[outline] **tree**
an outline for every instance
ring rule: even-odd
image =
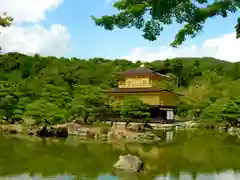
[[[170,66],[170,61],[171,60],[167,59],[164,61],[164,65],[163,66],[165,67],[163,67],[165,71],[169,72],[168,71]]]
[[[180,108],[181,115],[184,116],[184,112],[186,116],[191,116],[188,118],[193,119],[198,119],[200,116],[204,108],[206,108],[210,103],[211,105],[211,101],[209,96],[211,95],[211,89],[206,85],[202,85],[197,87],[193,86],[189,87],[184,93],[184,96],[180,98],[181,105]]]
[[[232,125],[235,126],[239,124],[240,118],[240,97],[237,97],[237,98],[228,102],[222,109],[221,114],[222,118],[228,122]]]
[[[1,117],[12,122],[23,119],[25,124],[28,119],[34,119],[40,122],[47,120],[52,123],[58,123],[81,117],[86,122],[100,120],[105,120],[110,111],[105,107],[106,97],[101,91],[101,89],[114,88],[117,82],[116,73],[130,69],[139,67],[140,62],[135,63],[125,60],[105,60],[97,58],[93,60],[80,60],[76,58],[71,59],[51,57],[42,57],[38,55],[30,56],[17,53],[9,53],[0,55],[0,113]],[[212,122],[221,119],[221,107],[240,96],[239,63],[233,63],[211,58],[177,58],[164,61],[160,60],[148,63],[148,66],[160,73],[167,74],[171,77],[159,83],[159,88],[169,89],[168,90],[181,92],[185,95],[180,98],[181,102],[178,109],[178,113],[182,118],[189,117],[203,121],[208,119]],[[142,119],[138,113],[145,113],[148,111],[133,109],[140,106],[141,102],[135,98],[135,100],[124,100],[124,109],[120,106],[114,110],[120,116],[127,121],[134,117]],[[176,76],[179,76],[179,87],[176,86]],[[142,117],[148,120],[148,115]]]
[[[204,122],[209,123],[215,123],[213,124],[218,123],[220,122],[222,117],[221,110],[223,106],[227,103],[228,103],[229,99],[227,98],[219,98],[215,101],[217,102],[213,102],[208,106],[206,106],[203,110],[201,114],[201,118]]]
[[[74,86],[73,100],[71,104],[71,109],[70,107],[69,113],[74,117],[82,117],[85,124],[86,123],[87,123],[90,115],[95,112],[101,108],[105,106],[106,98],[102,93],[100,89],[97,87],[92,86],[88,85],[78,85]]]
[[[30,117],[36,120],[36,124],[45,124],[46,122],[52,124],[60,123],[65,121],[66,119],[66,110],[64,109],[60,109],[56,104],[49,102],[45,100],[37,100],[27,105],[26,110],[24,114],[24,117]]]
[[[182,60],[178,59],[171,64],[172,66],[171,68],[173,73],[175,74],[176,78],[176,85],[178,88],[181,84],[181,81],[180,83],[183,67]]]
[[[179,24],[184,24],[184,27],[175,35],[175,40],[170,44],[175,47],[182,44],[186,39],[188,35],[193,38],[199,34],[202,30],[207,19],[217,16],[227,17],[231,13],[235,13],[239,10],[240,6],[240,2],[237,0],[219,0],[215,1],[207,0],[198,0],[194,1],[184,0],[119,0],[114,3],[113,7],[117,9],[118,13],[111,15],[106,15],[99,18],[92,16],[92,18],[97,26],[101,26],[108,30],[112,30],[116,27],[121,29],[126,28],[130,28],[135,27],[143,32],[143,37],[148,40],[153,41],[157,39],[161,32],[167,25],[171,25],[175,22]],[[236,37],[239,38],[240,36],[240,17],[236,26]]]
[[[14,114],[14,112],[17,106],[19,99],[17,92],[17,84],[14,85],[14,84],[3,82],[5,81],[0,81],[0,111],[1,109],[0,116],[2,117],[0,117],[2,120],[4,116],[6,118],[4,119],[10,120]]]
[[[112,107],[114,111],[118,111],[121,117],[121,119],[126,121],[126,126],[124,127],[127,127],[130,122],[132,118],[140,118],[138,119],[144,118],[146,124],[150,117],[149,108],[150,107],[137,97],[125,97],[122,104],[119,104],[115,102],[111,104],[111,108]]]
[[[240,16],[238,19],[238,23],[235,28],[236,28],[236,38],[240,38]]]
[[[0,26],[5,27],[7,27],[11,25],[13,20],[14,19],[6,14],[8,13],[3,13],[1,17],[0,15]]]

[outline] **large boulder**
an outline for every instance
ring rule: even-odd
[[[227,128],[229,129],[227,130],[229,135],[238,135],[236,134],[240,133],[240,128],[234,127],[229,127],[231,128]]]
[[[136,140],[139,142],[150,143],[157,142],[161,140],[162,139],[155,134],[151,132],[145,132],[147,133],[142,133],[138,135],[137,134]]]
[[[143,170],[143,165],[144,165],[143,161],[141,161],[138,157],[131,155],[126,155],[124,156],[120,156],[118,161],[115,163],[113,167],[116,169],[127,171],[134,172],[138,172],[142,170]]]
[[[55,129],[56,135],[56,137],[68,137],[68,131],[66,127],[61,127],[57,129]]]

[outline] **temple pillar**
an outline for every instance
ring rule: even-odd
[[[173,109],[168,109],[167,111],[167,115],[166,119],[169,120],[174,120],[174,114]]]

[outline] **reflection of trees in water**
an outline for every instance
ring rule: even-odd
[[[217,170],[222,172],[227,169],[233,169],[237,172],[240,168],[239,164],[240,162],[240,158],[238,154],[240,147],[236,142],[229,146],[226,145],[225,140],[228,135],[215,132],[187,132],[183,132],[175,135],[173,143],[169,144],[165,144],[164,146],[160,145],[160,147],[138,146],[133,147],[128,145],[128,149],[138,153],[144,160],[148,167],[147,169],[148,173],[153,175],[162,174],[169,172],[175,177],[179,176],[181,172],[191,172],[192,180],[196,179],[198,173],[213,173]]]
[[[49,142],[42,143],[42,141],[31,142],[26,140],[10,139],[1,138],[0,141],[0,150],[1,148],[0,159],[1,166],[0,171],[0,175],[3,176],[11,174],[22,174],[23,172],[36,173],[42,174],[44,176],[49,176],[66,172],[70,174],[84,176],[89,176],[93,178],[98,176],[98,175],[109,171],[116,160],[120,154],[120,152],[114,151],[109,152],[109,145],[87,144],[80,144],[76,147],[67,146],[61,143],[57,143]]]
[[[173,131],[167,131],[166,134],[166,141],[172,141],[173,139]]]
[[[168,174],[164,176],[162,175],[155,178],[154,180],[239,180],[240,178],[240,174],[235,174],[234,172],[230,172],[226,171],[218,174],[217,173],[211,174],[199,174],[181,173],[182,174],[178,177],[174,177],[173,175],[169,174]]]
[[[119,155],[128,154],[132,154],[140,156],[144,161],[146,165],[145,172],[131,175],[132,179],[148,179],[148,177],[153,177],[170,173],[174,177],[180,177],[183,172],[190,172],[193,180],[200,173],[206,173],[221,172],[227,169],[233,169],[239,171],[240,158],[238,154],[240,149],[239,143],[235,143],[231,136],[231,144],[226,143],[228,136],[224,134],[212,133],[187,132],[183,132],[179,134],[175,134],[173,142],[157,146],[130,144],[112,144],[86,143],[80,143],[76,146],[65,145],[64,142],[56,142],[48,140],[42,141],[36,141],[22,140],[15,138],[0,138],[0,176],[5,176],[21,174],[28,172],[32,175],[36,174],[40,174],[45,177],[49,177],[59,174],[71,174],[78,177],[88,177],[93,179],[102,174],[110,173],[120,175],[113,171],[112,166],[118,159]],[[122,173],[121,176],[131,176]]]

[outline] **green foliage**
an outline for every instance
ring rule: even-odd
[[[57,122],[60,122],[65,120],[66,110],[64,109],[60,109],[56,104],[43,100],[37,100],[26,106],[26,111],[24,115],[24,116],[29,117],[31,117],[35,119],[37,124],[40,124],[45,123],[46,119],[50,124],[53,124]]]
[[[240,16],[238,19],[238,22],[235,28],[236,28],[236,38],[240,38]]]
[[[221,110],[223,106],[227,103],[228,103],[229,99],[225,98],[220,98],[214,102],[212,102],[209,106],[205,107],[202,111],[201,118],[204,122],[211,123],[218,123],[222,121],[222,114]]]
[[[5,27],[7,27],[11,25],[13,20],[13,18],[9,16],[7,16],[7,13],[3,13],[0,17],[0,26]]]
[[[88,85],[75,85],[73,89],[73,98],[69,112],[70,112],[70,115],[78,117],[79,116],[81,116],[83,118],[84,122],[87,122],[88,118],[91,113],[96,112],[101,113],[101,110],[98,109],[101,108],[105,106],[106,98],[101,92],[99,88]]]
[[[128,117],[143,117],[148,118],[150,115],[148,111],[149,109],[148,105],[143,103],[139,98],[135,97],[126,97],[123,102],[122,106],[121,111],[120,110],[121,115]]]
[[[200,0],[195,1],[159,0],[119,0],[114,3],[113,7],[119,11],[113,15],[106,15],[99,18],[92,16],[92,18],[97,26],[103,27],[107,30],[112,30],[117,27],[121,29],[126,28],[130,28],[135,27],[143,32],[143,37],[148,40],[153,41],[157,39],[157,36],[159,36],[165,27],[170,25],[174,23],[184,24],[183,28],[175,35],[175,40],[170,44],[175,47],[182,44],[186,39],[189,35],[192,39],[199,34],[202,30],[206,21],[211,18],[218,16],[225,18],[231,13],[235,13],[240,9],[240,4],[238,0],[229,1],[227,0],[220,1]],[[239,33],[240,21],[239,19],[236,28],[237,35],[235,36],[238,38],[240,37]]]
[[[52,124],[80,119],[85,122],[100,121],[105,121],[111,113],[110,109],[129,122],[132,117],[138,118],[142,116],[147,122],[149,119],[148,107],[136,98],[125,99],[122,106],[115,103],[111,103],[111,108],[106,108],[107,97],[102,93],[102,89],[108,88],[112,88],[117,86],[115,74],[122,71],[138,67],[142,63],[138,62],[134,63],[130,61],[117,59],[113,61],[108,59],[96,58],[88,60],[80,60],[73,57],[71,60],[63,58],[58,59],[54,57],[42,57],[38,55],[28,56],[17,53],[10,53],[0,56],[0,119],[5,120],[10,122],[23,120],[25,124],[43,123],[46,120]],[[185,94],[180,99],[180,106],[177,111],[177,116],[184,120],[191,119],[206,121],[217,122],[222,119],[222,108],[234,99],[240,96],[240,62],[233,63],[222,61],[212,58],[175,58],[164,61],[160,60],[145,64],[146,66],[160,73],[166,74],[171,77],[160,83],[158,87]]]
[[[231,124],[233,125],[237,125],[239,123],[240,117],[240,97],[238,97],[235,99],[230,101],[226,104],[224,106],[222,109],[221,115],[223,119],[227,121]]]
[[[142,118],[146,119],[146,123],[149,120],[150,116],[149,110],[149,106],[142,101],[138,98],[133,96],[134,97],[125,97],[122,104],[119,104],[115,102],[111,103],[112,110],[120,114],[121,119],[127,121],[125,122],[130,122],[131,120],[131,118],[137,118],[142,119]]]

